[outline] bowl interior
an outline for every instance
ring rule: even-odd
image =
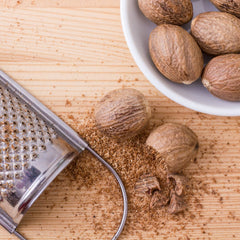
[[[174,83],[165,78],[157,69],[154,65],[149,54],[148,43],[149,36],[151,32],[156,26],[156,25],[147,19],[141,12],[138,7],[138,0],[121,0],[121,16],[124,33],[129,48],[137,64],[148,80],[160,91],[174,101],[184,106],[197,111],[214,115],[229,116],[240,116],[240,102],[231,102],[219,99],[208,92],[203,86],[200,79],[192,84],[190,85],[186,85]],[[202,12],[213,11],[218,11],[211,3],[209,0],[192,0],[194,11],[194,17]],[[186,30],[190,31],[190,22],[183,26]],[[204,55],[205,63],[206,63],[210,60],[210,56]]]

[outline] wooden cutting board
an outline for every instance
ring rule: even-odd
[[[133,87],[143,92],[149,100],[154,110],[153,121],[158,122],[177,122],[187,124],[198,134],[201,147],[197,165],[191,165],[188,171],[199,169],[196,178],[205,182],[210,192],[218,192],[217,197],[212,194],[205,194],[200,198],[203,208],[200,216],[194,224],[188,223],[183,234],[180,230],[176,235],[169,236],[163,233],[157,237],[154,232],[138,229],[133,232],[125,231],[120,239],[215,239],[219,240],[240,239],[240,117],[215,117],[195,112],[178,105],[159,93],[147,80],[139,70],[128,50],[122,31],[120,20],[119,0],[0,0],[0,68],[9,74],[69,124],[75,127],[93,106],[100,97],[110,90],[124,86]],[[105,184],[99,181],[91,189],[81,188],[77,183],[71,182],[63,173],[57,178],[37,201],[18,228],[29,239],[79,239],[83,240],[92,239],[110,239],[114,230],[114,225],[108,222],[108,218],[104,213],[113,206],[104,193]],[[0,240],[15,239],[2,229],[0,229]],[[120,215],[121,209],[112,209],[112,214]],[[97,228],[95,223],[102,223],[104,228]],[[96,195],[99,189],[103,189],[102,196]],[[120,207],[122,199],[115,199]],[[68,115],[74,116],[74,122]]]

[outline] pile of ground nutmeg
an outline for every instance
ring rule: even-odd
[[[84,122],[74,127],[77,132],[89,143],[89,145],[114,167],[124,182],[128,196],[129,204],[129,211],[127,224],[125,228],[125,232],[132,233],[140,229],[143,231],[153,231],[155,235],[162,234],[163,228],[166,235],[173,234],[178,231],[183,231],[188,223],[194,221],[197,211],[199,215],[199,201],[195,194],[202,190],[200,186],[191,176],[188,176],[189,182],[185,194],[185,201],[187,206],[191,206],[183,212],[176,215],[169,214],[167,207],[155,208],[150,208],[150,201],[147,195],[140,196],[136,194],[135,187],[137,181],[144,175],[149,174],[158,178],[161,189],[161,194],[167,196],[174,186],[169,183],[167,176],[167,170],[164,162],[156,158],[155,152],[145,145],[146,140],[149,134],[155,126],[151,125],[141,134],[133,138],[120,142],[114,139],[108,137],[99,132],[95,126],[91,113]],[[99,168],[99,162],[90,160],[92,158],[91,154],[87,152],[83,152],[78,160],[71,163],[69,167],[65,170],[65,174],[69,177],[78,182],[79,186],[83,186],[90,188],[99,180],[108,182],[109,174],[102,174],[103,168]],[[112,199],[115,199],[116,189],[120,190],[118,184],[113,184],[109,187],[114,189],[107,194],[113,194]],[[116,227],[120,220],[116,219]],[[74,122],[74,117],[71,116],[71,121]]]

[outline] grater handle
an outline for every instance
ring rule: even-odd
[[[19,232],[15,231],[12,233],[21,240],[26,240]]]

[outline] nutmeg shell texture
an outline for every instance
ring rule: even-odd
[[[97,128],[102,132],[112,137],[120,139],[125,139],[130,138],[136,135],[142,131],[146,126],[151,115],[151,110],[147,101],[142,93],[134,89],[128,88],[120,89],[114,90],[105,95],[100,101],[97,105],[95,109],[95,120]]]
[[[170,173],[175,173],[180,172],[190,164],[192,160],[196,158],[198,150],[198,140],[197,136],[191,129],[186,126],[181,124],[171,123],[167,123],[160,126],[153,131],[149,136],[146,142],[146,144],[156,150],[160,158],[162,158],[165,162]]]
[[[230,101],[240,101],[240,54],[227,54],[225,55],[219,56],[212,59],[207,65],[204,71],[202,78],[203,85],[208,89],[211,93],[219,98]]]
[[[154,29],[151,34],[149,40],[149,49],[151,57],[155,65],[162,74],[167,78],[172,81],[177,83],[190,84],[198,79],[201,75],[203,67],[203,56],[201,50],[198,45],[193,38],[187,31],[182,28],[178,26],[167,24],[162,24]]]
[[[212,3],[221,11],[229,13],[234,15],[238,17],[239,19],[240,17],[240,0],[211,0]]]
[[[192,19],[193,15],[193,8],[192,4],[190,0],[138,0],[138,4],[140,9],[145,16],[150,20],[156,24],[159,25],[165,23],[179,25],[186,23]]]
[[[231,53],[236,53],[240,52],[240,19],[230,14],[222,12],[207,12],[199,14],[192,22],[191,25],[191,32],[193,36],[198,43],[202,50],[207,53],[213,55],[219,55]]]

